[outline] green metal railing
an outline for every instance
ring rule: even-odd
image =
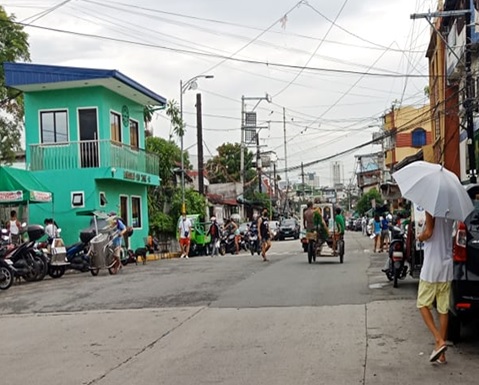
[[[47,170],[110,167],[122,168],[133,171],[146,173],[154,175],[159,175],[159,158],[156,154],[148,153],[141,149],[133,148],[128,145],[108,140],[90,141],[84,141],[40,144],[30,145],[30,151],[31,157],[30,166],[32,171]]]

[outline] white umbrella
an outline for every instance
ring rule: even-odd
[[[422,207],[433,216],[463,221],[475,209],[465,189],[455,174],[440,165],[422,161],[417,161],[408,165],[392,174],[393,178],[397,181],[399,187],[404,198],[408,199]]]

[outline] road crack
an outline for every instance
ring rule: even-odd
[[[189,321],[195,317],[209,307],[202,307],[189,316],[184,320],[145,346],[134,354],[124,360],[100,376],[90,381],[85,383],[85,385],[92,385],[97,383],[107,377],[109,374],[125,365],[135,358],[137,357],[146,351],[153,348],[156,344]]]

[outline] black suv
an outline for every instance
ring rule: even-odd
[[[467,218],[465,222],[456,222],[454,227],[453,240],[453,278],[451,289],[450,314],[448,328],[448,339],[454,342],[459,341],[460,337],[461,325],[479,317],[479,184],[472,184],[465,187],[475,208],[472,214]]]
[[[300,231],[300,226],[297,220],[292,218],[288,218],[290,219],[285,219],[280,223],[279,230],[279,234],[278,236],[279,240],[283,240],[287,237],[292,237],[295,239],[299,239]]]

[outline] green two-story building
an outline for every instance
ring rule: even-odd
[[[144,107],[149,106],[160,108],[165,107],[166,99],[141,85],[132,79],[115,70],[107,70],[21,63],[4,63],[6,85],[23,92],[25,103],[26,168],[53,193],[53,214],[50,205],[29,205],[30,223],[42,223],[46,217],[53,217],[62,229],[62,236],[67,244],[78,241],[80,231],[90,224],[91,217],[77,214],[90,210],[113,211],[122,217],[126,224],[135,228],[128,247],[133,248],[142,246],[148,234],[147,186],[159,186],[159,157],[145,152]]]

